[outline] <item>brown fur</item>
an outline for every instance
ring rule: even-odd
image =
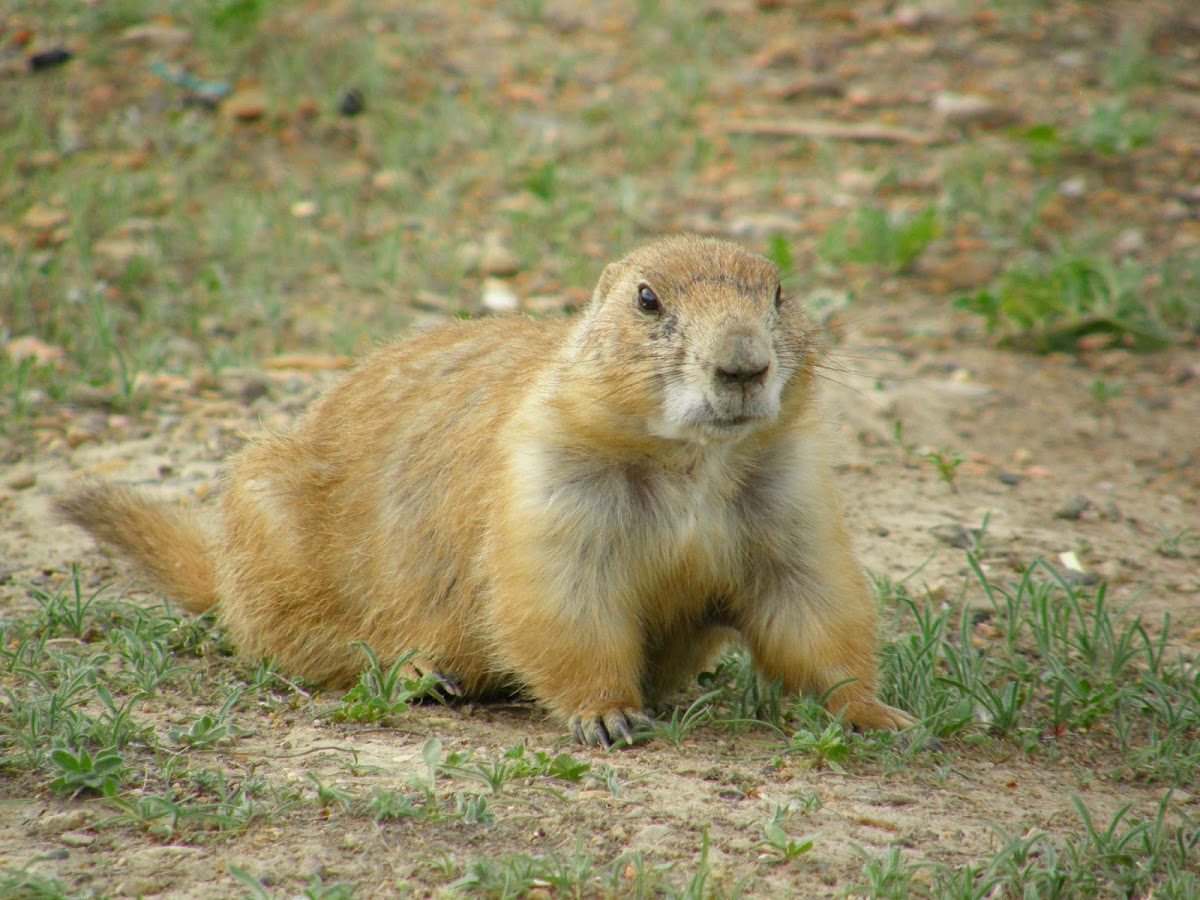
[[[383,347],[314,404],[290,435],[265,437],[242,450],[229,465],[211,538],[188,518],[126,488],[92,484],[59,505],[65,515],[142,566],[161,589],[193,611],[219,601],[219,614],[239,650],[331,687],[353,682],[364,660],[349,642],[366,641],[386,663],[411,646],[421,648],[420,666],[452,677],[468,695],[515,683],[567,720],[581,740],[604,743],[627,732],[650,698],[698,672],[729,634],[740,633],[760,670],[794,690],[821,694],[855,726],[896,729],[911,720],[875,698],[875,603],[852,554],[830,468],[827,425],[814,401],[812,325],[795,302],[775,303],[779,277],[774,265],[731,244],[683,236],[653,243],[605,269],[589,308],[575,320],[496,319],[454,323]],[[658,312],[638,307],[643,286],[658,296]]]

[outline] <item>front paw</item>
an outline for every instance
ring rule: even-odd
[[[621,740],[628,746],[646,738],[653,727],[652,719],[642,710],[629,708],[624,709],[617,708],[608,710],[580,712],[572,716],[569,721],[570,730],[575,740],[587,746],[601,746],[607,749]]]
[[[858,730],[904,730],[914,725],[916,721],[903,711],[872,698],[871,700],[853,701],[845,706],[842,712],[845,721]]]

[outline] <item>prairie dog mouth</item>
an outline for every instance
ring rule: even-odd
[[[721,429],[732,429],[741,427],[754,422],[758,421],[759,417],[748,415],[741,415],[737,416],[722,418],[714,417],[707,420],[704,424]]]

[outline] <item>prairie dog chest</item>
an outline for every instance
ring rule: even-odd
[[[661,577],[666,571],[684,571],[692,578],[707,581],[726,580],[744,539],[746,510],[742,494],[747,466],[719,447],[672,468],[648,463],[610,461],[553,450],[528,448],[514,459],[522,487],[516,501],[528,518],[538,520],[537,529],[561,549],[574,548],[584,556],[604,560],[605,566],[623,570],[626,577],[636,581]]]

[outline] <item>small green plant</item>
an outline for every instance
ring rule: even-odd
[[[352,805],[352,798],[350,793],[344,789],[324,783],[316,773],[306,772],[308,779],[313,783],[319,805],[323,808],[335,808],[348,811]]]
[[[1189,545],[1200,544],[1200,532],[1189,526],[1177,531],[1171,531],[1158,526],[1162,537],[1155,549],[1158,554],[1164,558],[1177,559],[1182,558],[1187,555]]]
[[[74,795],[82,791],[93,791],[110,797],[116,794],[121,773],[125,765],[123,758],[114,748],[100,751],[93,757],[85,748],[74,752],[66,748],[59,748],[51,751],[50,758],[59,773],[50,783],[50,788],[59,793]]]
[[[669,718],[656,720],[654,724],[655,733],[671,742],[674,746],[681,746],[684,741],[695,728],[712,721],[713,715],[712,703],[718,692],[709,692],[697,698],[686,709],[674,708]]]
[[[494,815],[488,810],[486,797],[479,795],[472,795],[457,791],[455,795],[455,813],[469,824],[475,824],[488,825],[494,823]]]
[[[837,722],[832,722],[821,732],[804,729],[795,732],[790,738],[786,752],[800,754],[806,757],[813,768],[821,769],[825,768],[840,774],[846,772],[842,764],[848,760],[851,754],[851,749],[841,724]]]
[[[783,281],[787,282],[794,277],[794,257],[788,241],[783,235],[775,234],[769,238],[765,255],[778,267]]]
[[[1071,136],[1080,147],[1107,156],[1123,155],[1151,143],[1163,117],[1131,110],[1126,98],[1118,97],[1099,101],[1093,104],[1086,119]]]
[[[943,448],[939,448],[928,451],[921,455],[921,459],[928,461],[935,466],[939,477],[950,489],[954,493],[958,492],[955,480],[958,468],[967,458],[960,453]]]
[[[893,422],[893,441],[902,452],[905,459],[911,459],[915,457],[917,453],[917,448],[915,443],[906,439],[905,434],[905,427],[902,419],[895,419]]]
[[[81,637],[87,630],[90,611],[107,587],[102,586],[85,599],[77,567],[72,564],[70,580],[62,583],[53,594],[31,585],[30,594],[40,608],[42,627],[52,634],[62,632],[72,637]]]
[[[393,790],[376,785],[372,790],[370,798],[366,801],[365,808],[368,814],[377,822],[391,821],[407,818],[422,818],[426,812],[423,808],[414,806],[410,798]]]
[[[923,866],[918,863],[909,863],[900,848],[894,847],[880,854],[874,854],[856,846],[855,850],[864,860],[862,875],[863,881],[852,888],[852,892],[860,892],[874,898],[894,898],[904,900],[911,895],[914,879]]]
[[[770,820],[764,827],[765,838],[754,846],[774,852],[777,862],[787,863],[811,850],[816,842],[814,836],[796,839],[789,836],[784,829],[782,824],[789,812],[788,807],[776,805]]]
[[[414,648],[406,651],[385,671],[372,648],[365,643],[356,641],[351,643],[368,657],[368,666],[360,675],[358,683],[346,693],[332,714],[334,720],[353,722],[376,722],[386,717],[407,711],[412,702],[428,696],[436,696],[437,676],[429,673],[414,678],[409,673],[411,660],[418,654]]]
[[[892,214],[880,207],[867,205],[859,208],[852,221],[842,220],[827,230],[820,244],[820,256],[834,262],[850,262],[873,265],[902,273],[908,271],[923,251],[942,232],[941,220],[935,207],[928,206],[913,214]]]
[[[172,726],[169,732],[171,739],[195,749],[209,748],[229,738],[232,727],[228,720],[231,709],[241,699],[242,691],[235,691],[222,705],[214,717],[204,713],[186,728],[179,726]]]
[[[701,673],[698,679],[700,686],[710,692],[713,718],[716,724],[735,733],[749,726],[759,725],[779,731],[785,726],[787,718],[787,705],[780,678],[767,680],[756,672],[749,655],[743,648],[731,648],[723,654],[712,672]]]
[[[1133,263],[1114,264],[1105,260],[1076,255],[1060,254],[1018,262],[1003,272],[992,286],[975,294],[958,298],[953,305],[983,318],[986,331],[1019,348],[1038,352],[1075,351],[1081,337],[1094,334],[1109,334],[1119,341],[1144,350],[1164,346],[1168,339],[1164,319],[1166,311],[1156,296],[1147,296],[1141,268]]]
[[[56,874],[33,871],[29,868],[33,862],[20,869],[5,867],[0,869],[0,896],[14,900],[70,900],[81,895],[72,893],[66,884]]]
[[[553,200],[557,192],[559,177],[557,163],[551,159],[533,167],[527,172],[521,181],[521,186],[542,201],[549,202]]]

